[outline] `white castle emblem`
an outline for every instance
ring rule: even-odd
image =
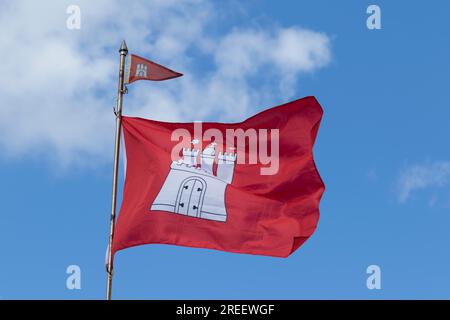
[[[236,158],[236,153],[219,152],[217,166],[216,174],[212,173],[216,157],[216,143],[211,143],[204,149],[202,153],[197,149],[183,148],[183,158],[176,161],[172,161],[169,173],[159,193],[151,206],[150,210],[160,210],[193,217],[225,222],[227,218],[225,202],[225,196],[226,186],[232,182]],[[197,158],[200,156],[201,161],[197,164]]]
[[[138,77],[142,77],[146,78],[147,76],[147,72],[148,68],[146,64],[142,63],[140,63],[136,65],[136,69],[135,76]]]

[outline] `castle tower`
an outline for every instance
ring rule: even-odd
[[[235,162],[237,157],[235,153],[229,153],[225,152],[225,153],[220,152],[218,156],[217,177],[222,180],[230,184],[232,180],[234,171]]]
[[[197,157],[199,153],[199,150],[195,150],[188,148],[183,148],[183,157],[182,162],[187,165],[190,166],[196,166],[197,164]]]
[[[215,158],[216,152],[215,148],[216,144],[214,142],[210,144],[203,150],[201,157],[201,165],[202,169],[203,169],[212,175],[213,173],[213,166]]]

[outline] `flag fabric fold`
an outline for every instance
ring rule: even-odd
[[[230,252],[286,257],[295,251],[313,234],[319,220],[319,203],[325,187],[316,167],[313,157],[313,147],[323,113],[322,108],[314,97],[308,97],[266,110],[240,123],[202,123],[199,135],[199,123],[170,123],[123,116],[123,131],[127,163],[123,198],[115,230],[112,250],[113,254],[125,248],[146,244],[166,244],[222,250]]]

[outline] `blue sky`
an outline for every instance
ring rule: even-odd
[[[116,258],[113,298],[126,299],[187,299],[434,298],[450,298],[450,257],[448,253],[450,218],[450,154],[448,147],[450,111],[447,100],[450,69],[447,19],[450,5],[447,1],[413,3],[405,1],[251,1],[243,3],[191,1],[182,4],[153,2],[141,7],[122,8],[115,2],[45,1],[37,8],[33,2],[18,1],[14,4],[1,4],[0,47],[9,49],[2,67],[0,119],[1,144],[0,191],[2,202],[0,218],[0,299],[103,299],[105,295],[104,258],[108,232],[113,144],[113,116],[111,112],[116,89],[117,49],[122,38],[127,39],[130,51],[153,59],[186,74],[183,78],[159,83],[133,83],[123,105],[127,114],[166,120],[241,120],[265,108],[308,95],[316,96],[325,111],[315,148],[315,160],[327,188],[321,203],[321,218],[316,232],[300,249],[287,259],[281,259],[163,245],[148,245],[121,251]],[[81,10],[81,30],[66,30],[66,6],[77,3]],[[81,290],[67,290],[66,285],[66,267],[73,264],[81,267]],[[368,30],[366,10],[369,4],[380,5],[382,30]],[[366,268],[373,263],[381,267],[381,290],[368,290]],[[316,58],[311,61],[298,58],[308,52]],[[292,36],[287,43],[282,42],[284,34]]]

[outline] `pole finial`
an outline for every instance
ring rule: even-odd
[[[123,40],[120,47],[119,51],[122,55],[123,52],[124,54],[128,53],[128,50],[125,40]]]

